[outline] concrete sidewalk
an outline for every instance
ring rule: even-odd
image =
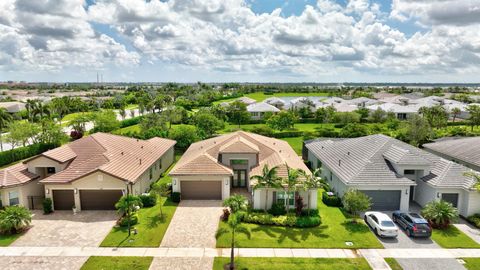
[[[234,250],[236,256],[245,257],[285,257],[314,258],[353,258],[370,256],[385,258],[389,257],[396,258],[448,258],[471,257],[480,257],[480,249],[357,249],[300,249],[278,248],[238,248]],[[230,249],[202,248],[116,248],[94,247],[0,247],[0,256],[40,256],[44,257],[55,256],[69,257],[86,256],[141,256],[164,257],[228,257],[230,254]]]

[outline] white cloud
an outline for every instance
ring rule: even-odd
[[[345,80],[349,79],[348,74],[378,74],[399,76],[417,74],[448,74],[480,71],[480,36],[478,32],[480,0],[457,1],[451,0],[393,0],[389,19],[421,25],[422,31],[409,36],[389,25],[378,4],[368,0],[350,0],[343,6],[331,0],[318,0],[316,6],[307,6],[299,16],[282,17],[280,8],[269,13],[255,14],[244,0],[172,0],[168,1],[152,0],[98,0],[91,6],[87,7],[83,0],[60,1],[46,0],[33,1],[23,0],[2,0],[0,4],[0,67],[10,67],[52,70],[60,70],[67,65],[85,68],[101,68],[111,63],[118,65],[135,65],[145,61],[149,66],[162,65],[181,66],[185,69],[247,75],[269,74],[301,77],[314,80],[320,75],[345,75]],[[96,32],[91,23],[106,24],[136,50],[130,51],[112,37]]]

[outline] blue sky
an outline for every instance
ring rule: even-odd
[[[324,82],[475,82],[480,64],[479,10],[480,0],[463,1],[447,0],[416,1],[398,0],[151,0],[133,0],[125,2],[100,0],[47,0],[40,2],[24,0],[0,1],[0,80],[55,81],[94,81],[98,72],[104,75],[104,81],[166,81],[193,82],[197,81]]]

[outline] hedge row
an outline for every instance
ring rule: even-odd
[[[123,128],[134,125],[139,124],[143,117],[144,116],[139,116],[135,117],[127,119],[120,121],[120,128]]]
[[[58,146],[56,145],[44,144],[32,144],[32,145],[21,147],[11,150],[0,152],[0,166],[4,166],[15,162],[24,159],[40,154],[46,151],[54,148]]]
[[[341,207],[342,205],[341,197],[340,199],[337,195],[330,196],[326,193],[328,192],[323,192],[322,195],[322,201],[325,205],[330,206],[337,207]]]

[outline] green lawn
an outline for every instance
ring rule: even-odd
[[[295,151],[298,155],[302,155],[303,140],[304,142],[303,137],[292,137],[290,138],[281,138],[281,140],[287,141],[289,144]]]
[[[139,133],[140,131],[140,126],[141,125],[138,124],[134,125],[118,129],[112,132],[115,134],[122,135],[128,133]]]
[[[176,151],[175,153],[175,157],[174,161],[168,169],[164,172],[162,177],[158,180],[161,183],[171,183],[172,181],[171,177],[168,174],[174,166],[179,159],[180,159],[183,154],[183,153]]]
[[[467,263],[463,266],[467,269],[470,270],[480,270],[480,258],[461,258]]]
[[[3,246],[8,246],[12,243],[22,235],[20,232],[19,234],[7,235],[0,235],[0,246],[5,247]]]
[[[251,231],[251,237],[249,240],[244,234],[238,234],[236,237],[238,247],[264,248],[384,248],[381,244],[365,224],[361,221],[355,224],[351,222],[341,210],[340,208],[325,206],[321,200],[321,190],[318,193],[318,204],[322,222],[320,226],[312,228],[289,228],[278,226],[269,226],[253,224],[243,224]],[[217,239],[216,247],[230,247],[230,239],[227,233]],[[220,222],[220,226],[227,229],[226,223]],[[345,242],[353,242],[353,246],[347,246]]]
[[[385,260],[391,268],[393,270],[403,270],[403,269],[399,264],[394,258],[385,258]]]
[[[245,97],[248,97],[253,99],[259,102],[271,97],[297,97],[318,96],[325,96],[325,97],[329,95],[328,93],[319,92],[311,93],[302,93],[294,92],[296,93],[289,92],[285,92],[275,93],[271,95],[266,95],[262,92],[256,92],[254,93],[250,93],[245,95]],[[213,102],[213,104],[218,104],[224,102],[229,102],[239,98],[230,98],[232,99],[227,99]]]
[[[81,115],[87,115],[91,113],[89,112],[78,112],[74,113],[71,113],[64,116],[61,121],[64,122],[69,122],[76,118],[77,117]]]
[[[148,270],[153,259],[153,257],[135,257],[131,256],[119,257],[95,256],[92,256],[85,262],[81,269],[82,270],[129,270],[133,269],[138,270]]]
[[[337,258],[333,259],[329,258],[256,258],[242,257],[235,259],[236,269],[247,270],[265,270],[269,269],[282,270],[364,270],[371,269],[366,260],[362,258],[349,259]],[[229,258],[221,257],[216,257],[214,260],[213,270],[224,270],[223,266],[229,262]]]
[[[128,231],[126,227],[114,227],[99,246],[106,247],[158,247],[160,244],[176,209],[177,204],[172,202],[168,199],[163,198],[162,201],[163,205],[162,209],[165,216],[164,218],[160,218],[160,203],[153,207],[149,208],[143,208],[138,211],[139,220],[138,224],[134,226],[138,231],[137,235],[132,234],[128,238]]]
[[[431,238],[438,244],[444,248],[480,248],[480,244],[477,243],[465,234],[452,225],[451,225],[446,229],[442,230],[434,229]]]

